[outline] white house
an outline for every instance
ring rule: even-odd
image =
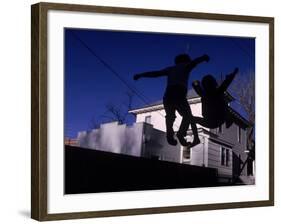
[[[237,112],[233,109],[233,115],[237,118],[235,123],[228,129],[224,125],[216,129],[208,129],[197,125],[201,143],[189,150],[179,145],[175,146],[169,145],[166,140],[165,113],[162,101],[158,102],[128,111],[136,116],[136,121],[132,126],[120,125],[116,122],[102,124],[99,129],[95,129],[91,131],[78,132],[78,140],[81,147],[90,148],[117,153],[121,153],[136,156],[141,156],[156,159],[207,167],[216,168],[221,181],[231,181],[240,173],[240,169],[247,156],[246,149],[246,129],[250,123]],[[201,101],[199,96],[195,92],[190,90],[188,99],[192,112],[194,116],[201,116]],[[178,113],[174,125],[174,130],[177,131],[180,125],[181,117]],[[189,129],[187,137],[192,142],[192,133]],[[246,176],[247,172],[245,168],[242,173],[242,176]],[[230,102],[233,98],[229,95],[227,96]]]

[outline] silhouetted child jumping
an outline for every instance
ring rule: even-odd
[[[194,89],[201,98],[202,106],[202,117],[198,117],[194,116],[194,121],[199,124],[205,127],[210,128],[217,128],[221,125],[226,122],[226,128],[230,127],[234,121],[230,112],[229,108],[228,103],[225,98],[225,92],[235,77],[238,72],[238,67],[233,72],[226,76],[226,78],[219,87],[216,80],[212,75],[207,75],[203,77],[202,82],[202,86],[198,80],[192,83]]]
[[[144,77],[149,78],[154,78],[163,76],[167,76],[167,85],[163,100],[164,107],[166,114],[165,118],[166,122],[166,135],[168,143],[172,145],[177,145],[177,141],[174,137],[174,133],[173,126],[176,116],[175,112],[177,111],[182,117],[181,125],[176,135],[182,146],[192,147],[200,143],[200,138],[199,140],[196,124],[193,120],[192,113],[189,104],[187,100],[187,93],[188,81],[191,71],[200,63],[209,61],[209,55],[204,55],[193,60],[186,54],[181,54],[175,57],[175,65],[158,71],[154,71],[137,74],[134,77],[134,81]],[[194,135],[193,142],[187,142],[185,139],[189,125],[190,123]]]

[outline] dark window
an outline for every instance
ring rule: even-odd
[[[229,166],[230,156],[230,149],[224,148],[226,147],[221,147],[221,165],[224,166]]]
[[[191,156],[190,149],[186,147],[183,147],[183,159],[186,160],[190,159]]]
[[[238,138],[238,142],[241,143],[241,132],[242,132],[240,127],[238,126],[237,125],[238,131],[237,129],[238,134],[237,132]]]
[[[226,164],[225,162],[226,166],[229,166],[229,149],[226,149]]]
[[[221,149],[221,165],[225,165],[225,149],[223,146]]]
[[[149,115],[150,116],[145,116],[145,122],[149,124],[151,124],[151,116]]]

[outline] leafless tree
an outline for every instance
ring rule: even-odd
[[[250,72],[246,75],[240,74],[234,81],[232,85],[231,86],[231,90],[236,98],[238,102],[243,108],[246,112],[248,116],[249,121],[253,124],[255,123],[255,79],[254,72]]]
[[[95,117],[94,115],[89,122],[88,127],[89,130],[95,129],[99,128],[100,124]]]
[[[254,136],[255,130],[254,132],[255,124],[255,75],[253,71],[250,71],[246,74],[240,74],[236,77],[231,86],[230,90],[233,95],[242,108],[244,109],[247,114],[249,122],[251,123],[251,127],[247,129],[247,149],[252,151],[254,155]]]
[[[134,94],[131,92],[126,92],[125,95],[126,96],[122,103],[120,104],[114,103],[110,103],[106,105],[106,111],[104,115],[101,117],[103,117],[110,121],[118,121],[119,124],[123,124],[126,123],[127,120],[129,115],[128,110],[129,112],[132,108],[133,98]]]
[[[247,115],[248,121],[250,122],[251,126],[246,130],[247,136],[247,140],[246,138],[247,143],[246,148],[248,150],[248,154],[247,158],[242,165],[240,172],[238,176],[239,176],[243,173],[242,172],[246,165],[249,165],[250,170],[249,174],[253,174],[251,170],[251,167],[253,167],[253,162],[255,159],[255,141],[254,137],[255,133],[255,75],[253,71],[249,71],[248,73],[241,74],[241,73],[237,75],[237,76],[233,82],[230,87],[230,93],[235,97],[236,101],[245,111]],[[238,179],[233,180],[237,182]]]
[[[110,103],[106,105],[106,113],[101,117],[105,118],[110,121],[119,121],[117,122],[121,124],[125,123],[126,115],[125,111],[124,113],[121,106],[113,103]]]
[[[122,103],[111,102],[106,105],[104,114],[99,117],[102,119],[98,119],[102,121],[98,121],[94,116],[89,123],[89,129],[94,129],[99,128],[100,124],[104,122],[107,122],[116,121],[120,124],[122,124],[126,123],[130,114],[128,113],[132,108],[134,94],[131,92],[126,92],[125,94],[125,98]]]

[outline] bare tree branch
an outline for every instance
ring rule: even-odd
[[[88,127],[90,130],[99,128],[100,124],[98,123],[96,118],[94,117],[96,116],[93,116],[90,121],[88,125]]]
[[[106,106],[107,113],[111,114],[112,118],[113,116],[113,120],[117,120],[120,124],[123,124],[125,121],[125,116],[127,116],[123,113],[121,108],[120,107],[116,105],[111,103],[111,104],[106,105]]]
[[[255,116],[255,77],[254,72],[250,72],[247,74],[241,74],[237,77],[236,78],[232,84],[230,90],[231,91],[238,102],[243,108],[247,114],[248,118],[248,119],[252,125],[253,126],[249,128],[247,132],[247,149],[250,150],[254,150],[254,138]]]
[[[243,108],[246,112],[248,116],[249,121],[253,124],[255,123],[255,84],[254,73],[250,71],[247,75],[243,75],[241,74],[235,79],[230,88],[230,90],[237,99],[238,102]]]
[[[105,120],[99,119],[99,123],[98,120],[93,115],[93,117],[89,123],[89,129],[95,129],[99,128],[100,124],[104,122],[109,122],[116,121],[120,124],[122,124],[127,123],[129,114],[128,111],[132,109],[133,103],[134,93],[129,91],[128,90],[125,94],[125,98],[121,104],[113,103],[109,103],[105,106],[105,110],[104,114],[99,117],[104,119]]]
[[[109,102],[106,106],[106,111],[104,115],[101,117],[105,117],[111,121],[118,121],[118,123],[122,124],[126,123],[129,114],[128,111],[132,109],[133,99],[134,94],[131,92],[126,92],[125,95],[126,95],[126,99],[124,100],[122,104],[110,103]]]

